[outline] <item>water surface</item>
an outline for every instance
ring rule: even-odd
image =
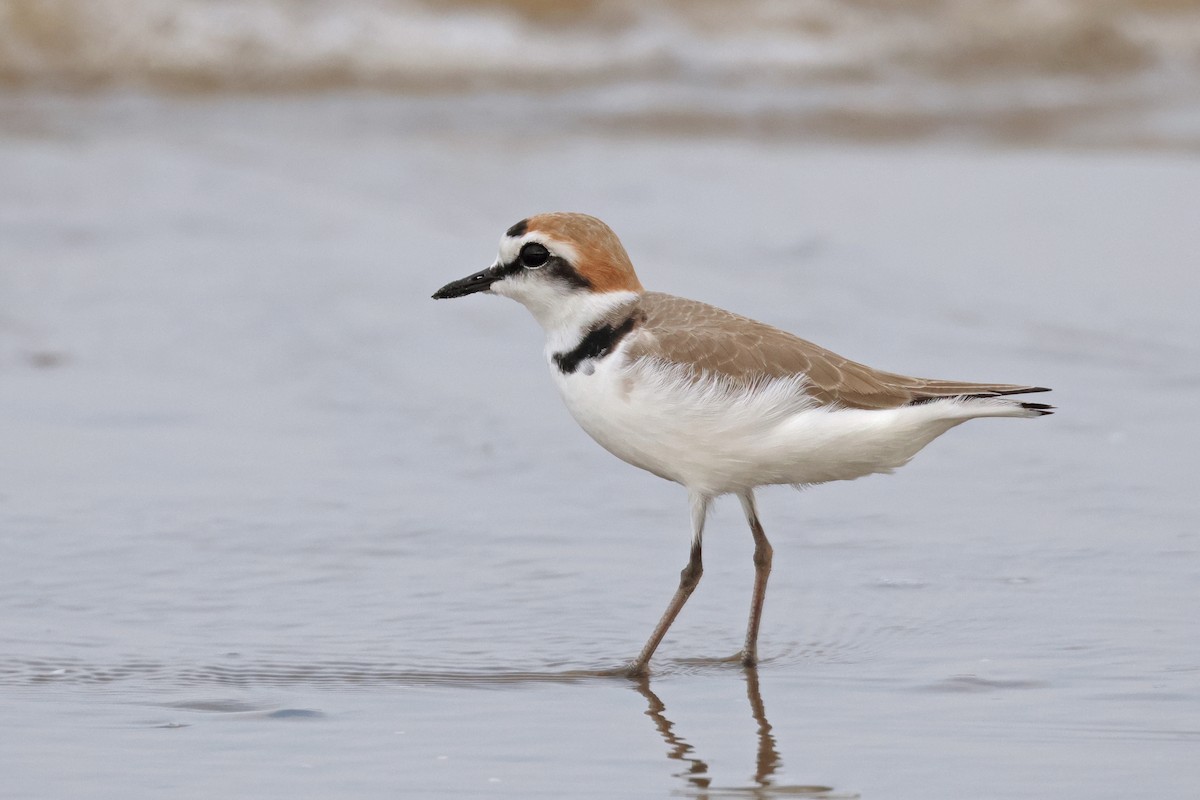
[[[90,97],[12,96],[0,107],[0,725],[5,797],[664,796],[1191,798],[1200,782],[1200,560],[1195,484],[1200,166],[1193,158],[1138,152],[1001,151],[964,146],[823,147],[783,141],[646,135],[516,136],[462,125],[439,130],[407,102],[367,96],[173,99],[121,94]],[[545,209],[580,209],[606,218],[622,236],[647,286],[722,304],[886,369],[949,378],[1050,384],[1061,413],[1042,420],[980,420],[946,435],[897,475],[759,498],[776,554],[756,674],[719,661],[739,648],[752,581],[751,541],[734,502],[721,502],[708,531],[705,579],[662,647],[648,685],[600,675],[634,655],[668,599],[687,556],[688,520],[684,491],[615,461],[577,429],[553,393],[535,324],[519,306],[495,297],[434,304],[432,290],[491,261],[500,232],[521,217]]]

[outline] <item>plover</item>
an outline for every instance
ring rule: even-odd
[[[498,257],[489,268],[443,286],[432,296],[439,300],[482,292],[505,296],[524,304],[546,332],[545,356],[564,402],[579,425],[604,448],[626,462],[685,487],[690,497],[692,534],[690,556],[674,596],[638,657],[627,667],[630,674],[646,674],[652,655],[702,576],[702,534],[712,500],[727,493],[738,496],[754,540],[755,583],[744,647],[738,656],[747,667],[757,663],[757,638],[773,553],[757,514],[754,489],[776,483],[800,487],[894,471],[939,435],[970,419],[985,417],[1036,417],[1051,413],[1053,407],[1010,397],[1048,390],[1044,387],[921,379],[881,371],[856,363],[782,330],[698,301],[644,290],[618,237],[602,220],[584,214],[556,212],[535,215],[512,225],[501,239]]]

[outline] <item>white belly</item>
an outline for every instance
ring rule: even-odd
[[[575,419],[597,442],[622,460],[701,493],[717,495],[769,484],[811,484],[855,478],[898,468],[941,433],[973,416],[961,402],[945,401],[889,410],[831,409],[819,407],[801,393],[801,380],[779,380],[749,391],[715,379],[696,381],[679,368],[644,362],[630,366],[619,352],[568,375],[552,368],[564,401]]]

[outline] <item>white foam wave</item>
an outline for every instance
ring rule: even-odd
[[[335,89],[368,89],[453,102],[459,113],[478,113],[476,100],[490,96],[482,115],[493,125],[534,112],[549,125],[617,132],[646,127],[668,134],[716,132],[897,139],[944,133],[981,134],[1009,141],[1120,142],[1200,146],[1200,6],[1193,0],[1015,0],[999,15],[992,0],[920,0],[886,5],[873,0],[763,0],[734,4],[708,0],[671,0],[650,4],[627,0],[51,0],[0,0],[0,86],[34,89],[136,88],[156,91],[317,92]]]
[[[547,87],[636,79],[698,85],[742,83],[782,86],[868,81],[904,73],[956,82],[1071,76],[1102,79],[1165,68],[1194,75],[1200,68],[1200,6],[1184,0],[1024,0],[1000,15],[991,1],[913,2],[894,8],[861,0],[725,4],[714,2],[647,4],[624,0],[574,0],[562,4],[525,0],[461,0],[438,3],[401,0],[0,0],[0,77],[10,83],[43,85],[148,84],[166,87],[299,90],[349,85],[431,90],[495,86]]]

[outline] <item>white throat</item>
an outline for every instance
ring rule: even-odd
[[[541,281],[530,281],[519,284],[502,281],[493,286],[495,293],[510,297],[526,307],[545,332],[547,351],[556,352],[574,347],[586,332],[611,315],[617,308],[635,302],[639,296],[635,291],[617,291],[600,293],[550,285]]]
[[[538,319],[546,334],[546,349],[548,353],[567,351],[576,347],[588,332],[607,318],[612,316],[614,311],[623,306],[628,306],[637,300],[638,293],[630,291],[600,293],[588,292],[574,292],[570,301],[559,307],[558,312],[545,319]]]

